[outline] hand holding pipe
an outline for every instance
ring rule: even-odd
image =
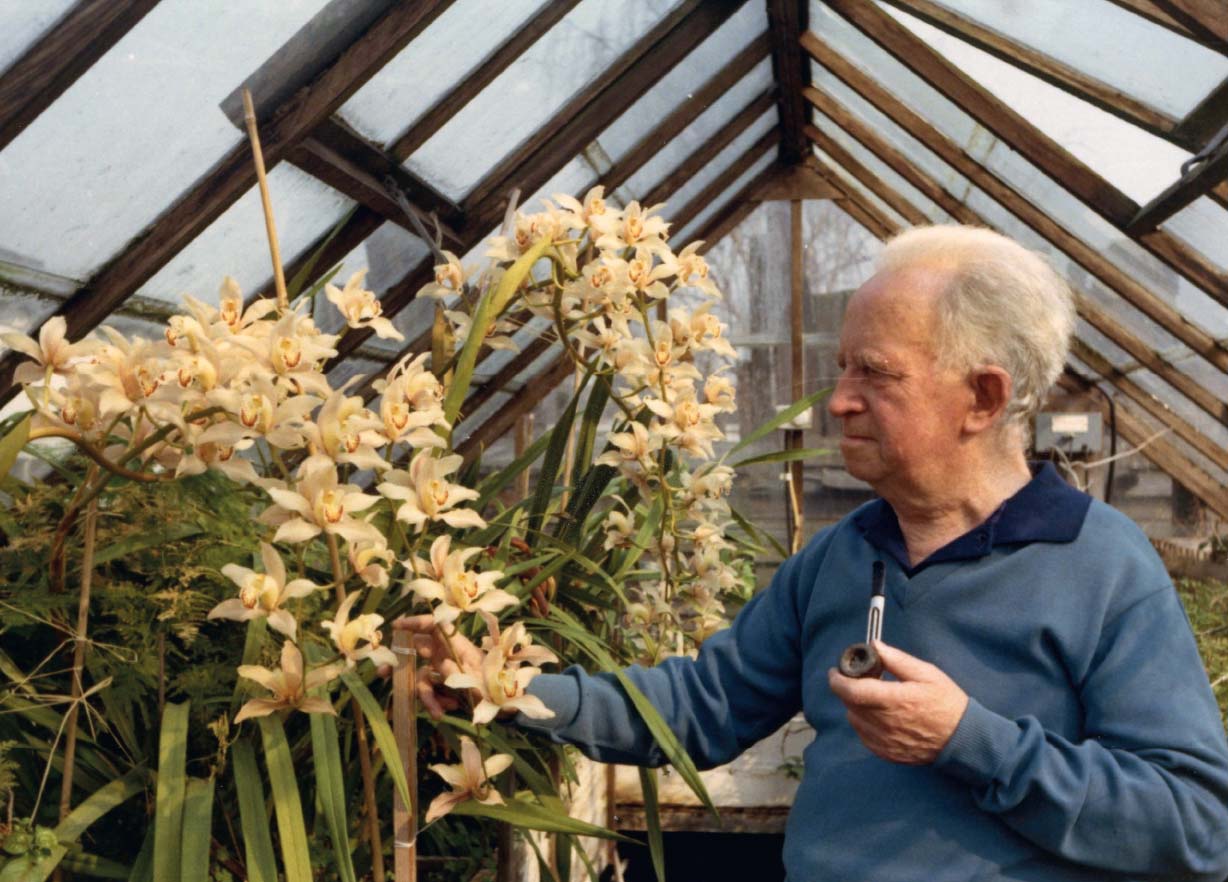
[[[884,669],[880,657],[873,647],[872,642],[881,639],[883,615],[885,608],[885,567],[882,561],[875,560],[872,566],[872,591],[867,626],[867,634],[865,642],[853,644],[846,648],[840,656],[838,667],[841,674],[850,678],[881,677]]]

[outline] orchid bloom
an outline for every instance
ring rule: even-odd
[[[362,659],[369,659],[378,667],[396,665],[396,658],[390,649],[381,645],[382,635],[379,629],[385,619],[381,615],[371,613],[349,618],[350,611],[362,592],[356,591],[349,594],[341,604],[332,620],[323,622],[321,626],[329,634],[338,650],[345,658],[347,666],[352,668]]]
[[[63,374],[74,358],[86,356],[93,350],[94,344],[90,342],[69,343],[66,337],[66,319],[62,316],[53,316],[40,327],[37,343],[25,335],[13,332],[0,334],[0,340],[10,348],[33,359],[37,364],[24,363],[17,368],[13,377],[14,383],[28,383],[48,379],[52,373]]]
[[[640,246],[655,252],[666,251],[665,240],[669,225],[664,219],[653,214],[660,206],[642,207],[634,200],[622,212],[609,212],[591,219],[592,229],[599,235],[595,242],[599,249],[617,251]]]
[[[467,561],[483,550],[477,547],[450,551],[451,538],[446,535],[437,538],[431,545],[431,560],[425,576],[411,580],[406,587],[421,598],[437,603],[432,613],[439,624],[451,623],[463,613],[481,612],[496,612],[518,604],[519,600],[508,592],[493,587],[503,576],[503,572],[492,570],[477,573],[466,568]]]
[[[485,652],[489,652],[497,648],[501,650],[507,663],[512,665],[526,663],[536,667],[546,663],[557,663],[558,659],[554,653],[543,646],[533,645],[532,637],[528,633],[524,621],[517,621],[505,630],[500,630],[498,621],[493,614],[484,610],[480,612],[488,631],[488,636],[482,639],[481,649]]]
[[[208,619],[225,619],[244,621],[260,617],[267,617],[269,626],[291,640],[296,639],[296,620],[283,606],[289,600],[308,596],[321,587],[307,579],[295,579],[287,584],[284,564],[278,552],[268,543],[260,542],[260,550],[265,573],[258,573],[248,568],[231,563],[224,566],[221,572],[240,587],[239,597],[226,600],[214,607],[208,615]]]
[[[386,444],[387,440],[379,431],[383,426],[382,420],[366,408],[361,396],[347,396],[339,390],[332,393],[321,408],[314,423],[308,423],[304,426],[307,436],[321,453],[339,463],[348,463],[363,469],[383,470],[390,466],[378,454],[374,448]]]
[[[428,296],[442,299],[459,295],[463,290],[467,279],[472,272],[472,268],[463,267],[459,257],[450,251],[444,250],[445,263],[439,264],[434,267],[434,281],[420,290],[420,295]]]
[[[246,702],[235,717],[236,725],[246,719],[267,716],[279,710],[291,708],[307,713],[317,713],[336,714],[332,704],[326,698],[307,695],[311,690],[334,679],[344,666],[336,664],[323,666],[304,675],[303,655],[293,642],[288,640],[282,645],[280,670],[272,670],[256,665],[242,665],[237,668],[239,676],[256,682],[272,693],[272,697],[255,698]]]
[[[646,427],[637,422],[631,422],[629,432],[613,433],[609,436],[609,441],[617,449],[602,454],[594,462],[599,465],[610,465],[625,469],[634,464],[643,469],[652,468],[652,457],[661,446],[661,436],[651,435]]]
[[[387,567],[391,564],[394,556],[391,550],[385,545],[367,540],[363,540],[357,543],[350,543],[348,547],[348,559],[355,574],[371,587],[384,588],[389,584],[389,576]]]
[[[461,764],[434,764],[428,767],[453,789],[436,797],[428,807],[425,820],[428,824],[450,812],[458,804],[470,799],[489,805],[502,805],[505,801],[489,780],[506,770],[514,762],[510,754],[495,754],[483,761],[479,748],[468,736],[460,735]]]
[[[372,385],[381,395],[380,412],[385,436],[393,443],[405,442],[416,448],[445,446],[445,441],[434,429],[448,427],[442,406],[444,395],[442,383],[423,366],[430,353],[423,353],[399,363],[389,374],[386,380],[378,380]]]
[[[496,646],[485,654],[479,669],[452,673],[444,683],[450,688],[466,688],[476,690],[481,697],[474,709],[473,722],[480,725],[490,722],[499,712],[511,710],[518,711],[533,719],[546,719],[555,715],[539,698],[525,693],[525,688],[532,679],[540,673],[540,669],[530,666],[508,667],[506,658],[501,648]]]
[[[453,528],[472,527],[482,528],[486,523],[475,510],[453,508],[460,503],[479,497],[478,491],[448,482],[447,476],[459,469],[463,458],[456,454],[435,458],[429,449],[416,452],[407,472],[400,470],[391,470],[385,474],[385,481],[376,488],[386,497],[403,501],[397,512],[397,518],[421,530],[431,521],[439,520]]]
[[[394,327],[389,319],[382,317],[382,307],[374,292],[361,288],[367,269],[356,271],[349,279],[342,290],[331,284],[325,284],[325,292],[327,299],[335,305],[351,328],[369,328],[378,336],[385,339],[404,340],[404,335]]]
[[[339,483],[336,467],[322,457],[312,457],[300,466],[297,484],[293,490],[284,487],[268,486],[267,491],[275,503],[260,516],[261,522],[279,526],[273,542],[305,542],[324,532],[340,536],[350,542],[366,541],[381,542],[381,533],[368,523],[351,517],[353,513],[365,510],[378,501],[378,497],[365,494],[355,485]]]

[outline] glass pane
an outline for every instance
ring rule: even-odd
[[[667,198],[666,216],[675,215],[689,207],[692,200],[727,169],[744,156],[753,145],[776,126],[779,118],[777,108],[771,107],[721,151],[706,165]],[[642,188],[634,178],[628,184],[628,190],[638,196],[646,193],[648,188]],[[774,158],[776,153],[775,147],[765,151],[764,156]]]
[[[698,213],[672,240],[672,245],[677,251],[692,239],[725,204],[776,161],[775,150],[768,150],[734,181],[719,198]]]
[[[18,290],[0,284],[0,333],[14,332],[28,335],[56,310],[59,301],[32,293]],[[9,352],[10,348],[0,341],[0,357]]]
[[[733,117],[774,83],[770,59],[765,59],[700,115],[685,129],[665,145],[628,180],[624,187],[627,192],[639,197],[647,193],[674,169],[684,162],[709,139],[718,133]],[[604,133],[601,142],[606,147]]]
[[[1228,266],[1228,212],[1208,197],[1201,197],[1160,225],[1162,229],[1185,241],[1222,269]]]
[[[1214,443],[1222,447],[1228,448],[1228,428],[1221,423],[1177,393],[1169,385],[1149,371],[1142,370],[1132,373],[1130,378],[1167,405],[1178,415],[1193,425],[1196,430]],[[1224,375],[1220,374],[1221,380],[1225,379]],[[1226,385],[1222,381],[1219,386]]]
[[[1150,22],[1107,0],[1031,0],[1026,4],[977,0],[936,0],[940,4],[1093,77],[1176,118],[1183,117],[1228,74],[1228,58]],[[887,10],[903,21],[909,17],[888,6]]]
[[[138,290],[141,295],[177,303],[184,291],[203,301],[216,305],[219,299],[218,290],[224,276],[233,276],[244,292],[249,294],[273,276],[259,191],[255,185]],[[275,167],[267,177],[277,225],[280,250],[286,264],[334,226],[354,203],[286,162]]]
[[[327,377],[329,382],[333,389],[338,389],[348,381],[358,376],[368,377],[372,375],[379,375],[386,371],[389,366],[381,362],[359,357],[355,355],[350,355],[328,372]]]
[[[5,24],[0,30],[0,72],[4,71],[70,10],[76,0],[40,0],[36,2],[29,0],[1,0],[0,5],[0,18]]]
[[[237,4],[198,3],[193,0],[164,0],[5,149],[0,159],[0,239],[17,263],[84,280],[165,210],[176,194],[183,192],[244,136],[217,106],[328,0],[288,0],[279,3]]]
[[[585,0],[443,127],[406,162],[407,167],[428,180],[453,199],[461,200],[493,166],[546,123],[574,94],[603,73],[613,61],[668,13],[679,0],[648,0],[633,4],[613,4],[599,0]]]
[[[363,86],[341,108],[341,116],[366,137],[379,143],[391,143],[440,98],[476,70],[497,46],[543,6],[542,0],[504,0],[496,4],[485,0],[461,0],[455,3]]]
[[[767,29],[766,6],[761,3],[747,3],[605,130],[599,140],[612,158],[621,158],[649,131],[679,106],[681,100],[699,89],[748,44]],[[772,84],[771,63],[768,58],[752,74],[759,84],[757,89],[742,88],[742,95],[731,100],[728,92],[716,104],[728,105],[724,118],[728,119],[747,101]],[[694,143],[699,144],[703,138],[697,138]]]
[[[925,117],[951,140],[962,145],[973,158],[1095,250],[1110,257],[1118,267],[1180,310],[1190,321],[1210,330],[1227,326],[1228,311],[1109,224],[1007,146],[979,127],[974,121],[833,14],[818,6],[827,39],[845,56],[879,80],[885,88],[909,106],[925,108]],[[811,71],[815,84],[828,91],[925,170],[932,173],[957,196],[968,183],[817,64]],[[983,197],[977,208],[997,204]],[[997,207],[1001,216],[1012,217]]]

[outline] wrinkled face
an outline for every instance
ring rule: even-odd
[[[975,396],[961,373],[938,366],[934,341],[936,326],[935,303],[948,277],[943,271],[922,267],[912,267],[877,274],[853,295],[846,310],[838,355],[840,378],[827,406],[831,414],[843,422],[841,449],[849,473],[871,484],[884,497],[942,488],[945,482],[958,479],[961,468],[962,423]]]

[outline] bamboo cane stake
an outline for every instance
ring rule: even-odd
[[[73,701],[67,715],[64,762],[59,809],[59,818],[62,823],[70,811],[80,704],[83,691],[83,671],[89,615],[89,605],[93,571],[97,521],[97,498],[88,504],[84,526],[81,583],[77,623],[75,635],[71,690]]]
[[[288,296],[280,254],[276,229],[253,103],[250,91],[244,87],[243,96],[245,122],[251,145],[261,198],[272,262],[276,295],[279,310],[283,311],[288,308]]]
[[[357,699],[351,699],[351,706],[355,727],[355,739],[363,788],[367,827],[367,835],[371,854],[373,882],[385,882],[385,876],[379,818],[371,759],[365,721]],[[344,577],[336,536],[327,532],[325,536],[334,578],[335,595],[339,604],[345,600]]]
[[[417,655],[411,644],[411,636],[405,631],[396,631],[393,636],[392,650],[398,657],[398,664],[393,675],[393,728],[409,786],[412,804],[407,806],[402,801],[399,790],[393,788],[394,806],[393,820],[394,842],[394,875],[396,882],[416,882],[416,848],[418,805],[417,780],[417,739],[415,685],[417,666]]]

